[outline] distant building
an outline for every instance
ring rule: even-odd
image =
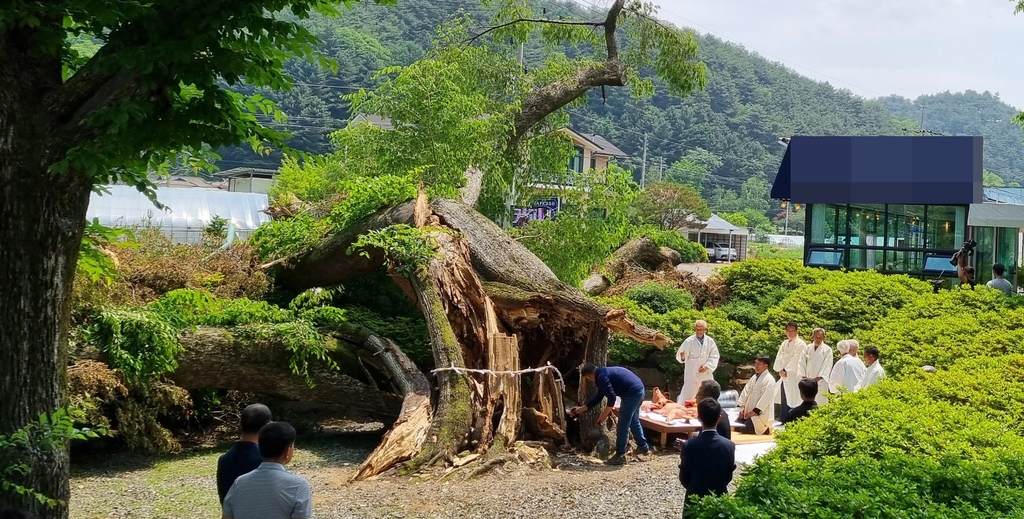
[[[246,167],[239,167],[230,169],[215,173],[215,176],[227,180],[228,184],[228,191],[239,192],[259,193],[268,194],[275,182],[275,178],[279,172],[278,170]]]

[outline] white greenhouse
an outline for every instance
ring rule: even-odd
[[[204,230],[216,215],[227,220],[234,228],[234,236],[239,239],[247,237],[261,224],[271,220],[270,216],[262,211],[268,208],[268,195],[262,193],[234,192],[211,189],[156,187],[157,200],[166,206],[165,210],[158,209],[147,197],[132,186],[120,185],[104,186],[109,193],[91,195],[87,218],[90,222],[97,217],[101,224],[111,227],[130,227],[149,226],[158,227],[176,243],[196,243],[201,241]]]

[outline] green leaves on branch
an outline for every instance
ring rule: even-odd
[[[121,372],[129,385],[146,385],[178,367],[176,357],[183,349],[178,340],[178,330],[160,315],[150,310],[138,308],[123,307],[102,309],[93,318],[91,323],[82,332],[82,340],[97,346],[104,355],[109,365]]]
[[[102,280],[108,285],[118,278],[117,266],[113,254],[109,251],[109,247],[137,247],[138,243],[134,243],[131,231],[123,228],[112,228],[101,225],[98,218],[86,225],[81,245],[77,268],[80,273],[95,282]]]
[[[424,268],[431,259],[438,256],[436,249],[436,242],[426,233],[431,232],[447,232],[443,229],[437,228],[417,228],[402,224],[398,224],[379,230],[373,230],[359,237],[349,248],[347,253],[351,254],[357,251],[364,257],[369,257],[371,247],[384,251],[386,265],[392,270],[407,278],[411,278],[419,269]]]

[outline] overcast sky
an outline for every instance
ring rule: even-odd
[[[659,16],[676,24],[738,43],[770,60],[780,62],[801,74],[869,98],[897,94],[910,98],[949,90],[953,92],[968,90],[997,92],[1001,99],[1018,108],[1024,108],[1024,15],[1013,15],[1014,3],[1007,0],[783,0],[770,2],[763,0],[654,0],[661,8]]]

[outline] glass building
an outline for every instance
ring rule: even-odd
[[[1021,252],[1019,227],[1024,226],[1024,192],[1020,193],[1021,202],[1007,199],[1013,192],[983,190],[981,183],[981,137],[792,137],[772,189],[772,197],[807,205],[804,242],[804,264],[832,269],[873,270],[927,277],[956,277],[956,269],[948,260],[968,238],[978,242],[972,261],[981,284],[992,278],[991,266],[998,261],[1008,268],[1005,276],[1015,284]]]

